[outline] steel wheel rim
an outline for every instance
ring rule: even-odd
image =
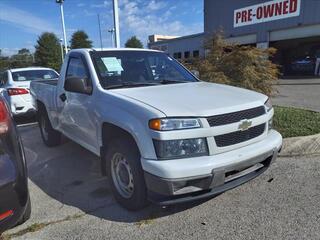
[[[115,153],[112,158],[111,163],[111,173],[113,182],[119,194],[123,197],[127,199],[131,197],[133,195],[134,189],[134,184],[132,171],[130,166],[128,162],[124,156],[120,153]]]
[[[46,121],[44,117],[42,117],[41,120],[41,128],[42,134],[45,140],[48,140],[48,133],[47,128],[46,124],[47,125]]]

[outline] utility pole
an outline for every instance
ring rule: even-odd
[[[64,62],[64,58],[63,45],[63,40],[61,37],[60,42],[61,53],[62,63]]]
[[[99,33],[100,38],[100,42],[101,50],[103,49],[102,39],[101,30],[100,15],[101,14],[97,14],[98,18]]]
[[[115,38],[115,46],[116,48],[120,48],[120,38],[119,21],[119,13],[118,4],[118,0],[113,0],[113,4],[114,20]]]
[[[64,15],[63,4],[64,0],[56,0],[56,3],[60,4],[61,19],[62,23],[62,27],[64,39],[64,44],[65,54],[69,53],[68,52],[67,43],[66,31],[65,28]]]
[[[114,47],[115,43],[114,35],[115,29],[113,28],[111,29],[108,30],[108,31],[111,35],[111,47]]]

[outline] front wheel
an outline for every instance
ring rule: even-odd
[[[38,121],[41,134],[43,140],[46,145],[50,147],[56,146],[60,144],[61,142],[61,133],[53,129],[53,128],[49,119],[46,111],[45,110],[41,110],[38,114]]]
[[[120,205],[129,210],[137,210],[142,208],[146,206],[148,202],[147,199],[147,192],[143,172],[140,161],[140,154],[138,149],[136,145],[132,140],[124,139],[118,139],[113,142],[109,147],[107,152],[105,158],[107,169],[108,177],[111,189],[115,198]]]

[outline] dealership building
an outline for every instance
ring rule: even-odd
[[[224,33],[226,40],[230,42],[245,45],[252,45],[262,48],[273,47],[278,50],[273,60],[283,67],[283,73],[292,73],[292,71],[301,71],[301,73],[310,73],[314,72],[316,57],[320,58],[320,0],[276,0],[272,1],[254,0],[228,0],[220,1],[204,0],[204,32],[188,36],[177,37],[158,40],[149,36],[149,48],[162,50],[174,57],[178,59],[185,59],[195,57],[205,57],[204,41],[218,31],[222,29]]]

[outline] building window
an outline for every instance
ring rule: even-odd
[[[181,59],[181,52],[177,52],[173,54],[173,57],[176,59]]]
[[[185,52],[184,53],[184,58],[187,59],[190,57],[190,53],[191,52],[187,51]]]
[[[195,50],[194,52],[193,50],[193,56],[194,58],[198,58],[199,56],[199,50]]]

